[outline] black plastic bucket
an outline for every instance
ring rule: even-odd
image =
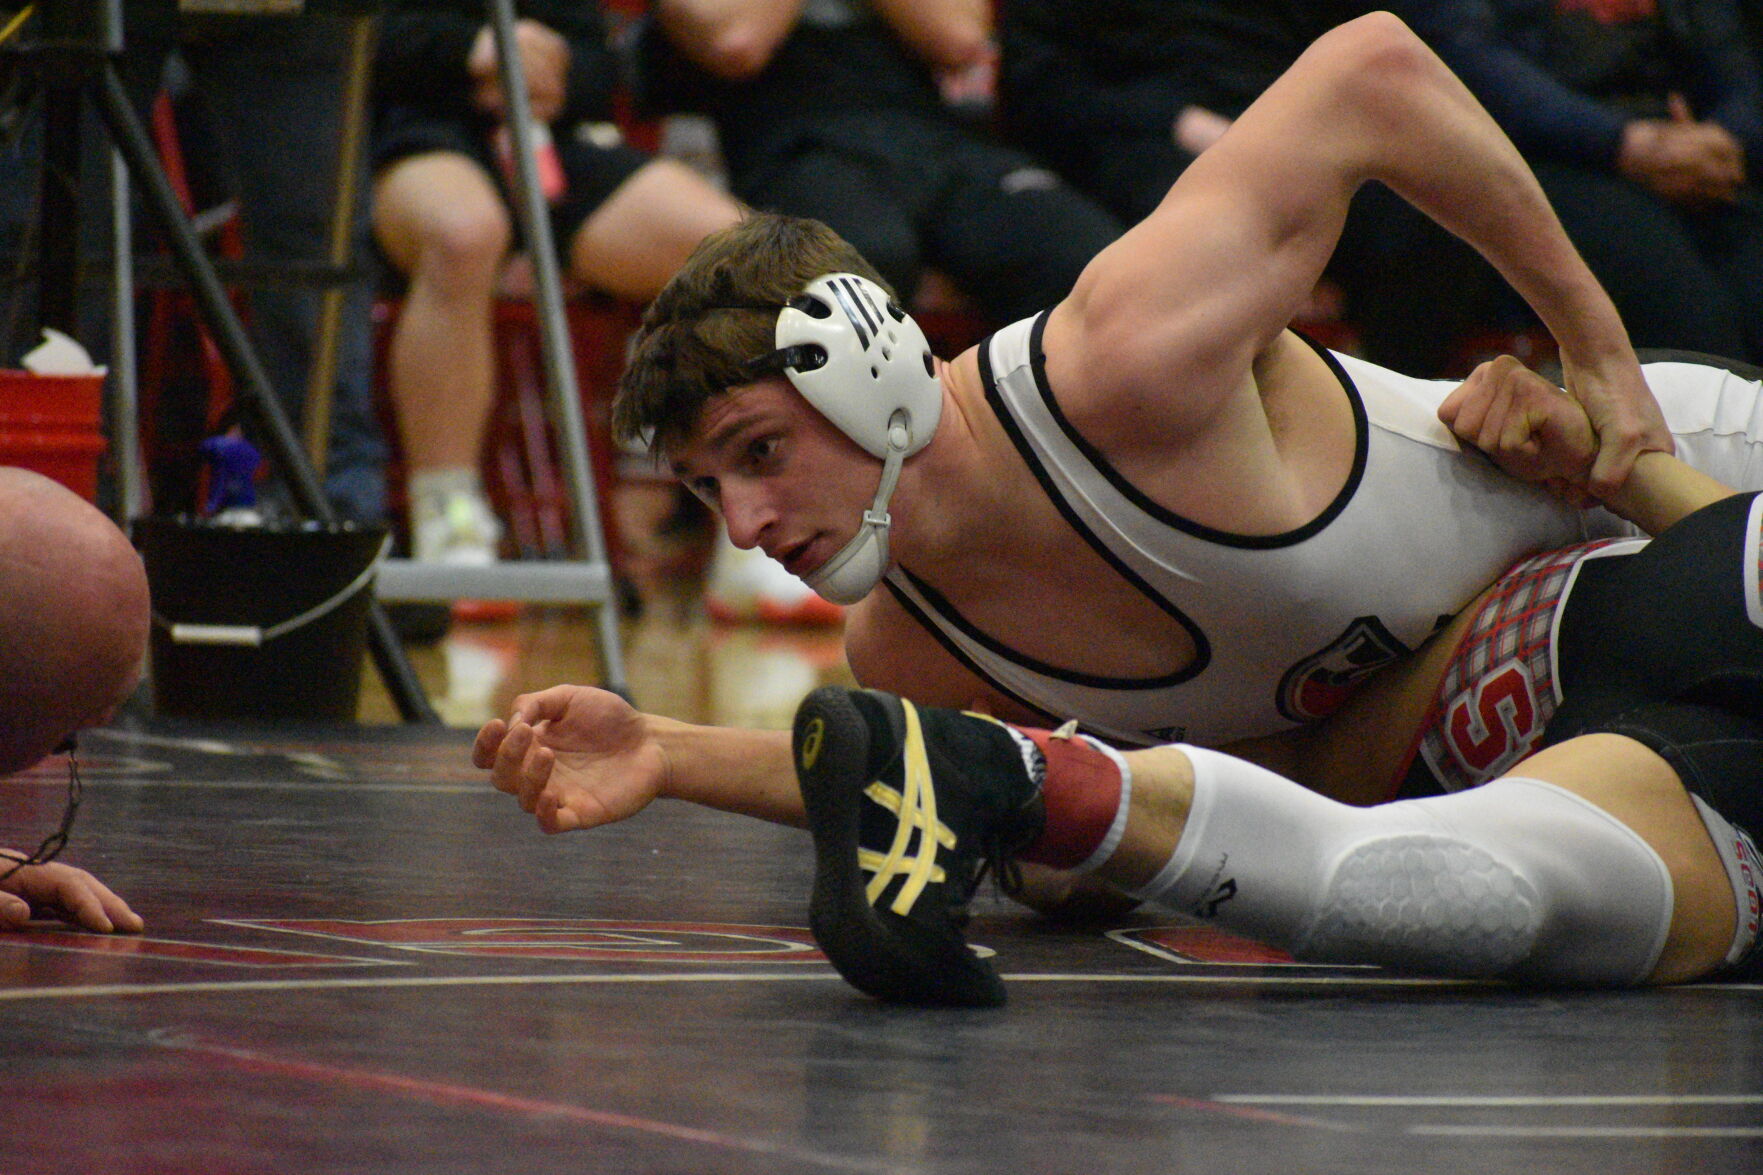
[[[150,662],[155,711],[168,716],[258,720],[297,720],[346,723],[355,721],[375,569],[384,546],[385,528],[310,522],[235,527],[186,517],[147,517],[133,522],[133,539],[143,555],[153,602]]]

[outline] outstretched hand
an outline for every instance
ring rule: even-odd
[[[1437,414],[1459,439],[1483,451],[1503,470],[1517,479],[1544,486],[1577,505],[1585,505],[1599,444],[1588,414],[1579,402],[1508,355],[1479,365],[1441,404]]]
[[[643,715],[616,694],[594,688],[564,685],[515,698],[509,719],[494,719],[481,728],[473,748],[473,765],[490,771],[494,787],[517,798],[523,810],[534,815],[542,831],[553,833],[590,828],[622,820],[638,812],[659,795],[668,768],[664,753],[650,734]]]
[[[52,913],[67,922],[98,933],[139,933],[145,922],[119,897],[88,871],[58,862],[20,867],[0,884],[0,929],[11,930],[24,929],[30,922],[34,911]],[[0,873],[10,868],[21,856],[11,850],[0,850]]]

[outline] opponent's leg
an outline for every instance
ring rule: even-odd
[[[919,710],[886,696],[822,689],[805,702],[796,724],[797,764],[818,856],[812,922],[822,946],[847,978],[880,998],[936,1003],[995,1003],[1004,997],[994,970],[966,952],[960,933],[981,860],[1015,853],[1025,859],[1087,868],[1144,896],[1318,960],[1377,963],[1433,973],[1574,985],[1680,981],[1716,968],[1733,936],[1732,887],[1691,802],[1665,762],[1633,740],[1599,735],[1560,746],[1527,762],[1528,777],[1509,777],[1468,792],[1364,809],[1337,804],[1241,760],[1198,748],[1169,747],[1130,754],[1122,763],[1093,745],[945,711]],[[1620,808],[1619,818],[1579,792]]]

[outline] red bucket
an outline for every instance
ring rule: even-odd
[[[107,446],[102,430],[102,374],[78,375],[41,375],[19,370],[0,370],[0,465],[24,467],[55,480],[92,502],[96,497],[99,459]]]

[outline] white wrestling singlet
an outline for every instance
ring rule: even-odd
[[[999,330],[980,350],[988,399],[1022,456],[1073,527],[1129,581],[1187,628],[1198,652],[1192,665],[1149,679],[1103,678],[1073,666],[1032,663],[971,625],[928,585],[896,566],[886,580],[898,599],[957,657],[998,689],[1050,717],[1075,718],[1092,734],[1130,746],[1182,741],[1212,745],[1266,734],[1326,716],[1364,676],[1412,649],[1516,561],[1529,553],[1633,531],[1603,511],[1582,513],[1501,473],[1481,455],[1465,451],[1436,416],[1436,406],[1456,383],[1411,379],[1347,356],[1322,352],[1353,406],[1359,438],[1355,465],[1337,499],[1308,526],[1277,536],[1239,535],[1203,527],[1157,506],[1127,481],[1066,422],[1046,381],[1039,347],[1044,314]],[[1680,440],[1687,457],[1716,476],[1763,479],[1757,386],[1694,364],[1665,364],[1660,395],[1674,428],[1700,435]]]

